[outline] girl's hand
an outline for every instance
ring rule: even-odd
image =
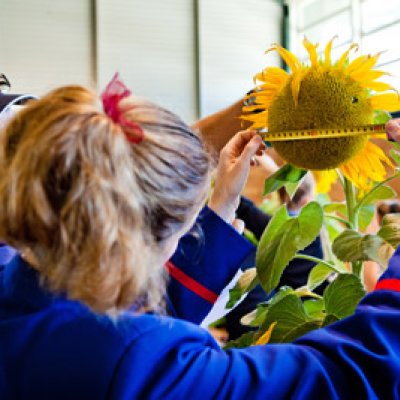
[[[214,190],[209,201],[208,206],[228,223],[232,223],[235,217],[235,212],[239,204],[240,199],[240,195],[247,180],[252,160],[255,155],[261,155],[265,147],[261,137],[253,131],[246,130],[238,132],[224,147],[221,151],[216,176]]]
[[[396,119],[393,119],[387,122],[386,125],[386,129],[389,139],[392,139],[397,142],[400,142],[400,118]]]

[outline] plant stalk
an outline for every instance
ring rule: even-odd
[[[322,264],[328,267],[334,271],[336,271],[335,267],[331,264],[317,257],[312,256],[304,254],[296,254],[294,258],[307,260]]]
[[[358,231],[358,211],[356,199],[355,194],[355,190],[354,186],[351,181],[344,176],[344,189],[346,201],[347,213],[347,217],[350,224],[355,231]],[[361,279],[362,275],[363,263],[359,261],[351,262],[352,268],[352,273]]]

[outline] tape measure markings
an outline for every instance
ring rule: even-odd
[[[309,140],[321,138],[325,139],[343,137],[366,135],[376,135],[386,133],[385,124],[377,124],[373,125],[368,125],[349,128],[335,128],[295,130],[278,132],[259,132],[264,141],[272,142],[275,141],[302,140]]]

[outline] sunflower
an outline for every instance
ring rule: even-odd
[[[252,105],[246,105],[243,109],[242,119],[251,122],[251,129],[268,128],[269,133],[292,130],[327,128],[349,128],[373,123],[375,111],[394,111],[400,109],[400,100],[398,95],[389,84],[377,80],[385,75],[384,71],[374,69],[380,54],[360,56],[349,62],[349,54],[359,46],[352,44],[335,63],[331,60],[332,38],[319,58],[317,50],[318,44],[313,44],[305,38],[303,44],[308,53],[310,61],[307,65],[302,64],[293,53],[275,43],[267,52],[276,51],[289,67],[290,73],[278,67],[268,67],[254,76],[254,82],[258,84],[248,98],[252,98]],[[342,174],[362,190],[370,187],[371,183],[384,180],[386,176],[386,166],[392,167],[392,163],[380,148],[370,141],[368,135],[295,141],[273,142],[273,147],[287,162],[298,167],[315,171],[318,181],[325,181],[325,190],[329,189],[330,183],[335,180],[337,175],[334,169],[339,168]]]

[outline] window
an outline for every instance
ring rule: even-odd
[[[306,52],[300,43],[305,35],[310,41],[322,43],[321,52],[326,44],[333,36],[338,35],[333,48],[333,57],[341,54],[352,42],[360,44],[360,54],[369,53],[373,54],[384,50],[376,67],[383,66],[385,70],[394,76],[387,76],[384,80],[400,90],[400,47],[398,43],[400,36],[400,4],[398,0],[296,0],[288,0],[290,11],[290,40],[289,47],[302,59],[306,59]]]

